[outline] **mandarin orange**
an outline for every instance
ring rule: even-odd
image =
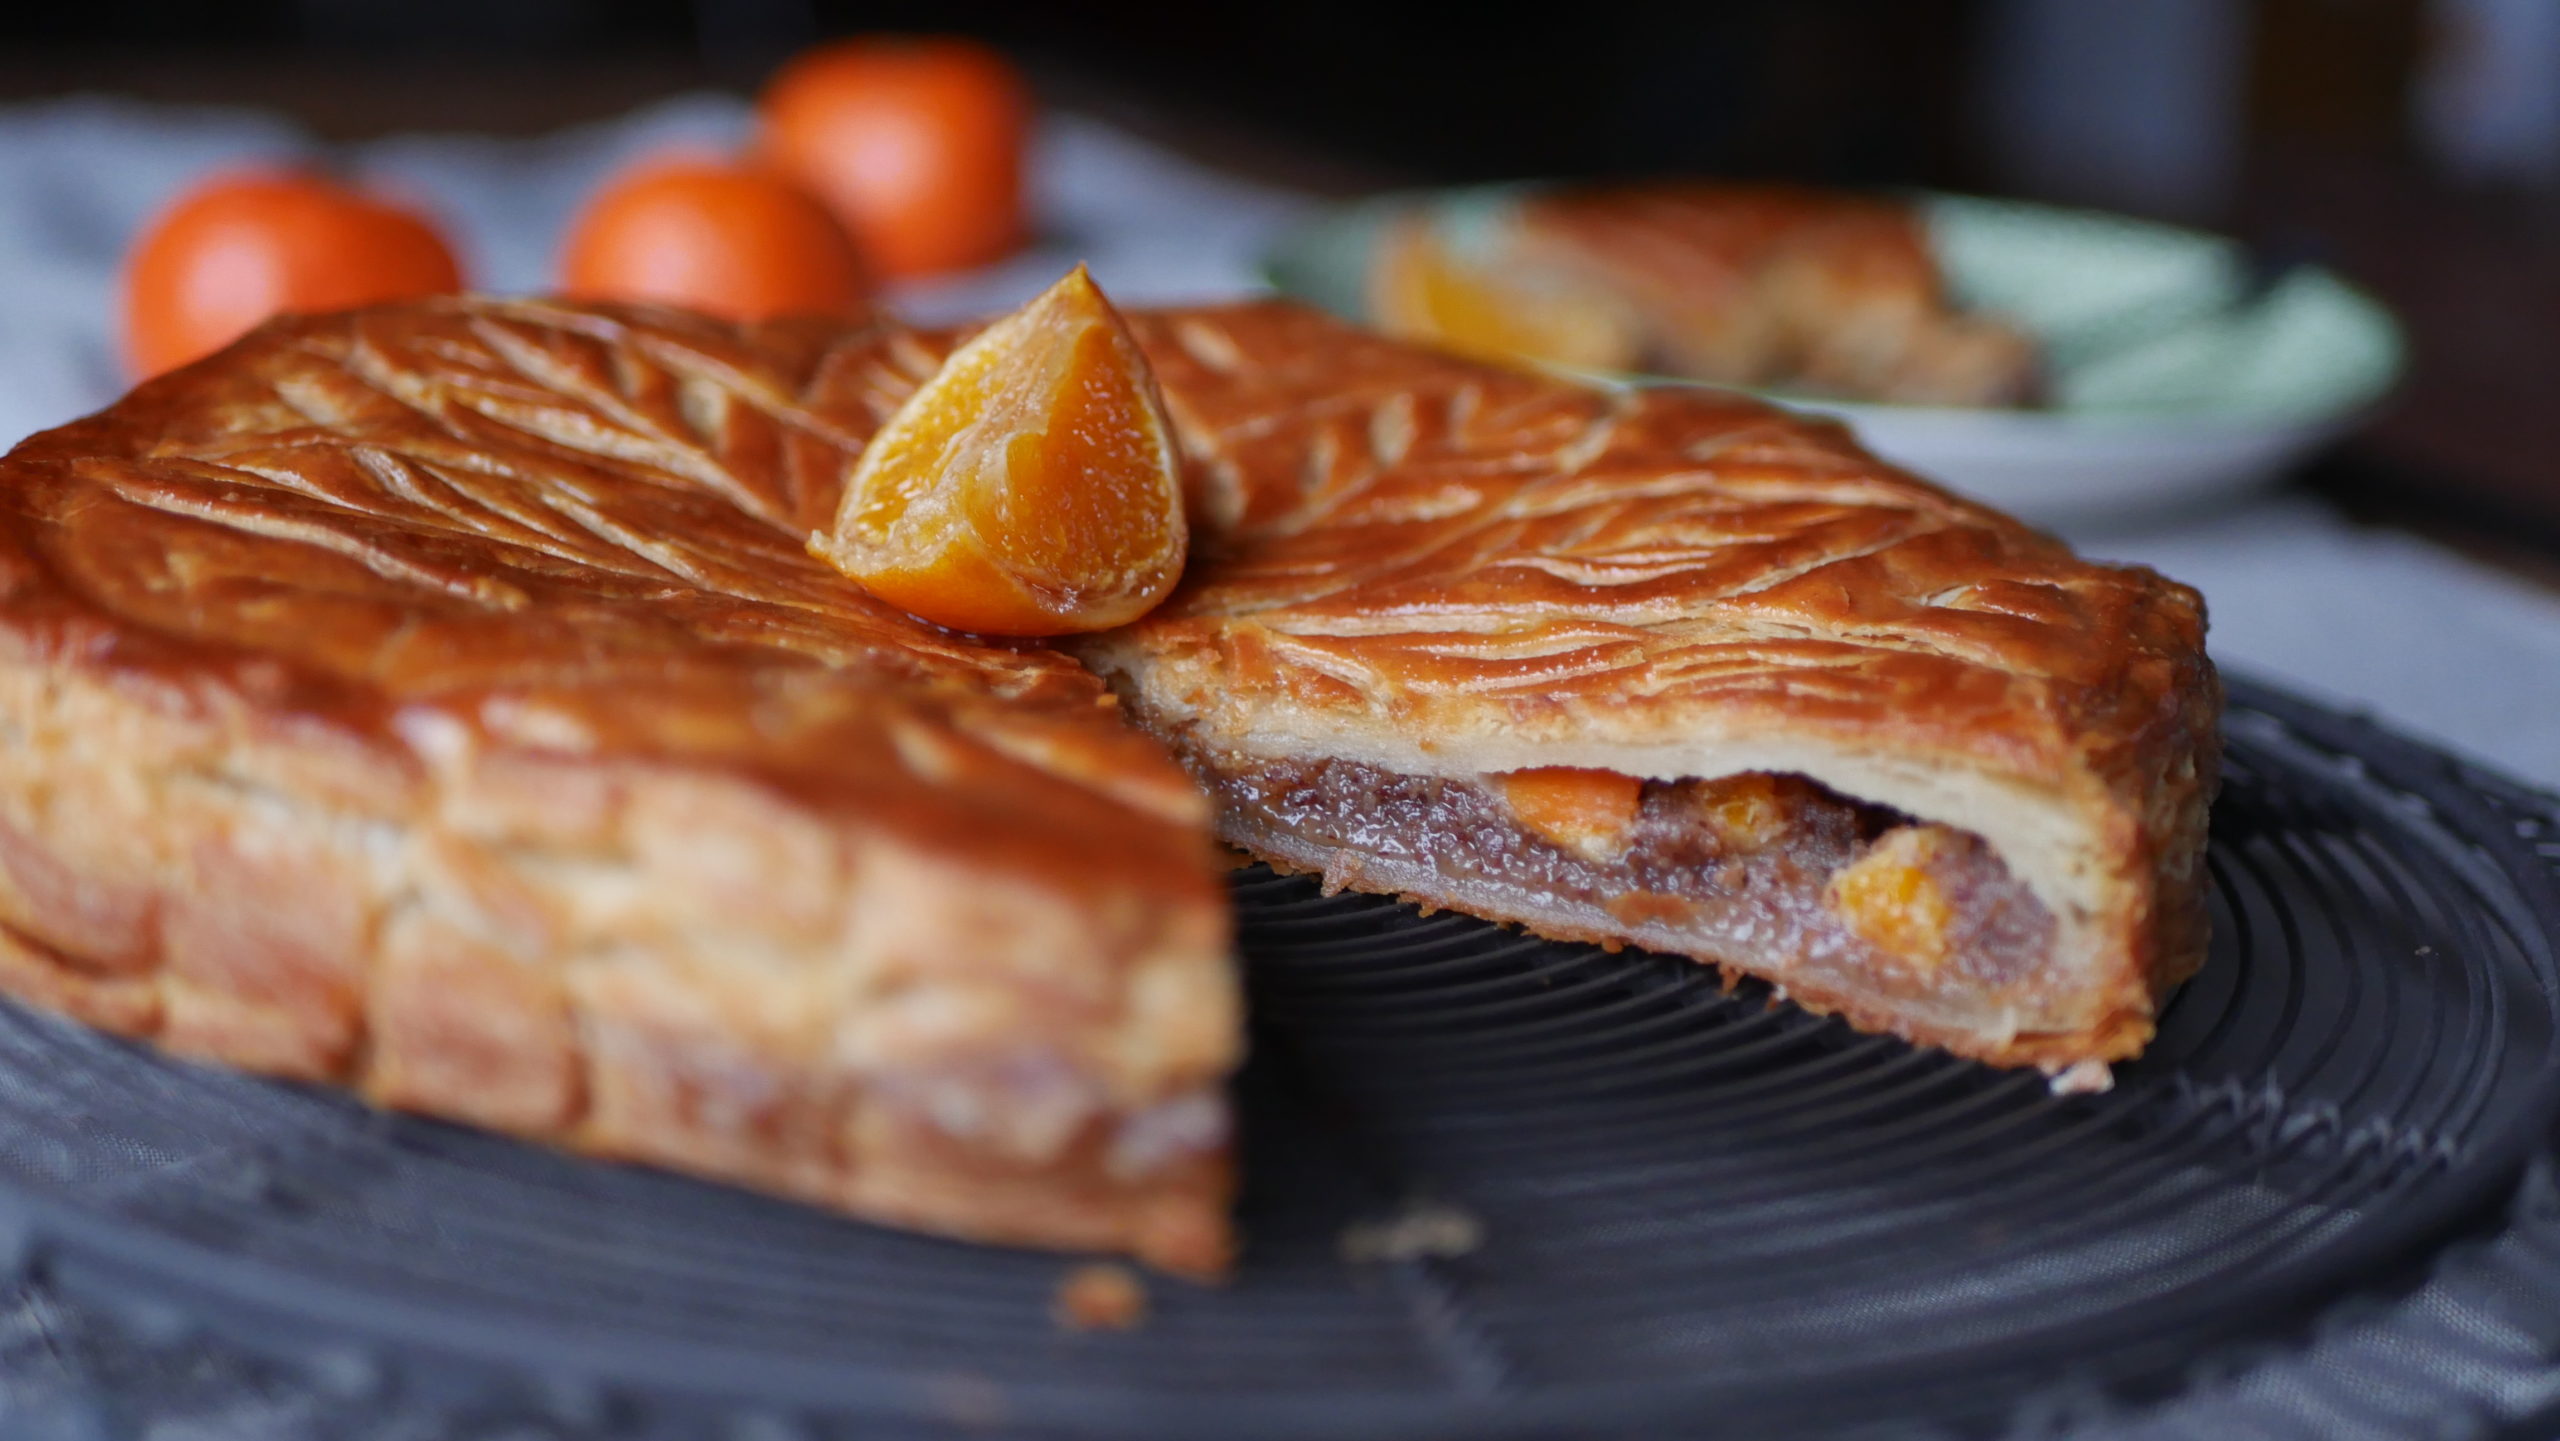
[[[288,171],[230,173],[214,177],[185,192],[147,227],[128,255],[123,277],[124,334],[127,363],[138,378],[155,375],[216,351],[274,314],[333,310],[459,290],[463,279],[451,251],[434,226],[421,215],[317,175]]]
[[[1081,266],[1042,295],[958,348],[864,449],[830,530],[811,537],[812,551],[886,601],[939,625],[991,634],[1049,635],[1102,629],[1132,621],[1162,600],[1179,577],[1189,542],[1174,442],[1152,372],[1120,316]]]
[[[678,306],[745,322],[792,314],[848,315],[863,309],[870,288],[854,245],[822,203],[785,177],[753,166],[699,158],[664,157],[639,163],[606,182],[574,222],[563,244],[560,277],[563,291],[576,298],[650,302]]]
[[[821,47],[798,56],[775,76],[760,98],[761,154],[821,195],[853,233],[867,259],[888,276],[928,275],[983,264],[1008,254],[1022,240],[1024,153],[1032,108],[1027,88],[1011,63],[988,46],[955,37],[866,37]]]

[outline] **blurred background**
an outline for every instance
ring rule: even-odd
[[[2418,507],[2412,518],[2482,546],[2533,538],[2504,559],[2531,566],[2560,535],[2560,3],[2550,0],[1862,0],[1581,7],[1568,25],[1539,8],[1306,0],[1285,7],[1006,3],[863,4],[784,0],[87,0],[0,13],[0,101],[85,93],[271,108],[330,141],[426,130],[529,134],[613,115],[660,97],[709,87],[747,94],[783,59],[819,38],[864,30],[975,34],[1013,53],[1047,102],[1107,118],[1231,172],[1320,194],[1497,177],[1687,172],[1926,186],[2064,200],[2196,222],[2332,265],[2392,303],[2410,328],[2416,362],[2395,406],[2318,483],[2359,505]]]
[[[467,272],[487,289],[546,288],[555,239],[597,174],[668,137],[736,142],[751,122],[746,102],[791,55],[831,37],[877,32],[953,32],[989,41],[1022,67],[1045,116],[1029,179],[1040,246],[978,272],[899,286],[889,298],[927,319],[1012,302],[1080,256],[1127,302],[1250,290],[1272,237],[1329,202],[1384,189],[1521,177],[1695,173],[1986,193],[2117,210],[2238,236],[2258,261],[2327,266],[2386,302],[2404,327],[2410,363],[2389,400],[2256,498],[2221,510],[2070,529],[2097,552],[2153,562],[2207,590],[2220,654],[2560,784],[2560,63],[2560,0],[1810,0],[1534,8],[1340,0],[1262,6],[758,0],[86,0],[0,10],[0,350],[0,440],[102,403],[126,382],[101,322],[113,261],[150,213],[196,173],[267,152],[311,153],[429,203],[453,224]]]

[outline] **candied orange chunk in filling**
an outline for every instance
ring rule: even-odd
[[[1382,330],[1482,358],[1507,361],[1529,361],[1582,369],[1626,370],[1641,359],[1637,320],[1624,300],[1595,286],[1574,284],[1561,277],[1470,263],[1426,221],[1411,221],[1382,238],[1386,253],[1371,286],[1370,307]]]
[[[1761,850],[1784,836],[1791,815],[1808,805],[1807,784],[1800,780],[1758,772],[1733,775],[1702,784],[1699,798],[1708,825],[1728,851],[1743,852]]]
[[[862,454],[830,530],[811,537],[810,550],[875,595],[930,622],[961,630],[1026,637],[1099,630],[1131,622],[1160,602],[1179,578],[1189,544],[1174,443],[1152,372],[1117,312],[1081,266],[1039,297],[960,347],[904,404]]]
[[[1606,770],[1568,767],[1544,767],[1498,774],[1491,778],[1516,819],[1525,829],[1562,848],[1596,858],[1620,851],[1639,814],[1642,779]]]
[[[1897,827],[1880,837],[1861,858],[1833,874],[1825,888],[1824,903],[1859,937],[1886,954],[1906,962],[1924,974],[1934,972],[1949,956],[1955,908],[1936,872],[1956,837],[1944,826],[1921,824]]]

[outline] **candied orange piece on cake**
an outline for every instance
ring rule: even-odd
[[[1161,601],[1179,577],[1189,544],[1174,442],[1152,372],[1120,316],[1081,266],[1039,297],[964,344],[911,396],[864,451],[829,531],[812,536],[810,550],[874,594],[926,620],[955,629],[1003,635],[1053,635],[1110,628],[1136,619]]]

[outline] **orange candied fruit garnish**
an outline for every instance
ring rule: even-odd
[[[1565,767],[1544,767],[1503,773],[1494,777],[1503,799],[1523,826],[1560,847],[1587,852],[1615,849],[1636,822],[1643,781],[1637,777],[1607,770]]]
[[[1858,936],[1882,951],[1930,973],[1945,961],[1951,948],[1954,906],[1934,871],[1952,836],[1942,825],[1900,826],[1880,837],[1864,856],[1834,874],[1826,885],[1825,902]]]
[[[1728,851],[1755,851],[1764,849],[1782,834],[1789,819],[1788,790],[1802,785],[1796,781],[1783,790],[1780,778],[1766,773],[1748,772],[1707,782],[1702,791],[1708,824]]]
[[[829,532],[812,536],[810,550],[881,598],[935,624],[983,633],[1032,636],[1104,629],[1134,620],[1161,601],[1179,577],[1189,544],[1174,444],[1152,373],[1122,319],[1081,266],[1042,295],[963,345],[900,409],[864,451]]]
[[[1624,301],[1591,285],[1573,283],[1560,276],[1468,261],[1426,221],[1410,220],[1381,237],[1383,252],[1372,274],[1369,300],[1374,319],[1387,332],[1486,359],[1533,362],[1585,370],[1627,370],[1639,364],[1641,347],[1635,318]]]

